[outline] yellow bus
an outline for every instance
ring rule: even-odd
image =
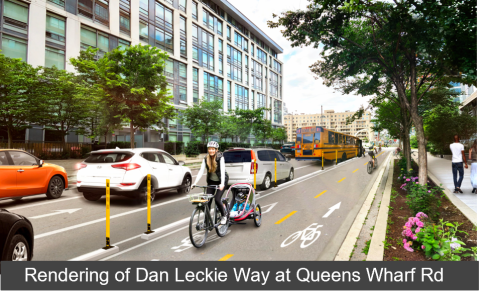
[[[295,146],[295,156],[298,161],[314,160],[321,161],[324,155],[324,160],[333,161],[343,161],[357,156],[361,156],[363,147],[362,146],[362,142],[359,138],[340,133],[317,126],[315,127],[305,127],[297,129],[296,135],[297,135]]]

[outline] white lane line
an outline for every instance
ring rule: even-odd
[[[10,211],[15,210],[27,208],[32,207],[37,207],[43,205],[55,203],[60,202],[64,202],[68,200],[72,200],[77,199],[83,197],[81,196],[77,196],[73,197],[61,199],[49,201],[33,204],[28,205],[19,207],[9,208],[5,208]]]
[[[89,225],[96,223],[101,222],[106,220],[106,218],[100,218],[102,219],[98,219],[91,221],[87,222],[64,228],[57,230],[52,231],[41,234],[35,236],[35,239],[37,239],[52,235],[71,230]],[[145,208],[141,208],[134,210],[126,212],[111,216],[110,219],[118,218],[119,217],[138,212],[147,210],[147,207],[143,207]],[[176,202],[182,200],[188,199],[188,195],[184,197],[178,198],[176,199],[151,206],[151,208],[153,208],[157,207]]]
[[[313,165],[308,165],[306,166],[299,167],[297,168],[293,168],[296,170],[300,169],[311,166]]]
[[[98,261],[104,261],[125,253],[131,251],[162,238],[166,237],[175,233],[188,227],[189,226],[185,226],[166,234],[152,240],[150,240],[122,251],[118,253],[102,259]],[[176,222],[170,224],[165,227],[167,229],[172,228],[177,225],[184,223],[189,222],[190,217],[183,219]],[[319,170],[315,173],[325,173],[331,171],[335,169],[343,166],[353,160],[353,158],[339,165],[334,167],[327,170]],[[304,176],[293,181],[298,181],[297,183],[308,180],[316,176],[311,176],[307,178]],[[114,244],[118,245],[121,243],[129,241],[136,238],[141,237],[138,235]],[[260,197],[255,199],[257,200],[261,199],[275,193],[274,191],[273,193],[269,193]],[[288,188],[294,185],[287,185],[286,187],[282,187],[275,192]],[[274,207],[275,204],[265,205]],[[308,176],[313,173],[306,175]],[[267,210],[270,211],[271,209]]]

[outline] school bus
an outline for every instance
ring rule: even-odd
[[[296,135],[295,154],[296,160],[302,161],[313,160],[321,161],[323,156],[326,161],[344,161],[362,154],[362,142],[359,138],[336,132],[335,131],[316,126],[317,127],[305,127],[297,129]]]

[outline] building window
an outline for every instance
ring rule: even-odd
[[[184,56],[182,57],[187,58],[187,50],[186,41],[181,39],[180,42],[180,52],[181,56]]]
[[[143,22],[144,21],[140,21],[139,25],[140,33],[140,40],[144,42],[149,42],[148,31],[148,24]]]
[[[186,0],[179,0],[179,8],[181,11],[186,12]]]
[[[147,19],[148,19],[149,11],[149,5],[148,0],[139,0],[140,7],[139,8],[140,15],[141,15]]]
[[[174,60],[168,59],[165,64],[165,75],[170,88],[173,94],[174,100],[174,104],[187,104],[187,64]]]
[[[109,27],[109,7],[108,0],[78,0],[78,14],[85,17]]]
[[[228,110],[231,110],[231,81],[228,80],[227,83],[227,104]]]
[[[248,62],[249,60],[247,55],[245,55],[245,67],[243,71],[244,71],[244,81],[247,86],[249,85],[249,67]]]
[[[252,60],[251,79],[252,84],[253,88],[254,88],[260,91],[264,91],[263,83],[263,79],[262,68],[263,68],[262,64],[261,64],[256,61]]]
[[[218,43],[219,45],[219,49],[218,47],[219,53],[223,53],[223,42],[220,38],[218,41],[220,43]]]
[[[223,36],[223,32],[222,31],[223,25],[222,21],[221,21],[217,19],[217,33],[221,36]]]
[[[204,100],[211,101],[219,100],[223,100],[223,79],[213,75],[206,72],[204,72]]]
[[[235,107],[241,109],[247,110],[248,108],[249,102],[248,93],[248,89],[243,87],[236,84],[235,85]]]
[[[27,47],[28,39],[27,41],[28,23],[28,5],[17,1],[3,1],[3,11],[4,13],[1,31],[2,41],[1,46],[2,52],[6,57],[15,58],[19,58],[26,62],[27,58]]]
[[[223,74],[223,54],[219,54],[219,72],[222,76]]]
[[[180,32],[181,36],[187,37],[186,36],[186,19],[184,17],[180,16]]]
[[[227,27],[227,38],[230,42],[231,40],[231,29],[229,25]]]
[[[262,63],[267,64],[267,54],[263,51],[261,49],[257,48],[257,59],[261,61]]]
[[[81,43],[81,49],[86,50],[89,46],[100,49],[97,54],[97,58],[102,58],[106,52],[110,51],[109,44],[109,36],[106,34],[98,31],[92,28],[81,26],[81,37],[80,35]]]
[[[257,93],[257,108],[266,107],[266,98],[264,94]]]
[[[193,103],[198,103],[199,91],[199,73],[198,68],[194,68],[193,66]]]
[[[197,3],[193,1],[192,4],[192,15],[193,19],[197,20],[198,18],[198,5]]]
[[[155,40],[153,45],[159,48],[173,53],[173,11],[164,6],[157,2],[155,4]]]
[[[204,25],[208,27],[211,31],[214,31],[214,23],[218,21],[218,19],[211,14],[205,10],[203,8],[203,21]]]
[[[274,61],[274,70],[281,74],[281,64],[275,60]]]
[[[282,102],[278,100],[274,100],[274,123],[281,124],[282,122]]]
[[[270,72],[270,96],[277,97],[278,95],[278,75],[273,72]]]
[[[186,20],[184,17],[180,16],[180,54],[185,58],[187,58],[187,49],[186,30]]]
[[[119,9],[120,7],[120,32],[130,36],[130,0],[120,0]]]
[[[243,82],[242,68],[242,52],[237,50],[231,46],[227,44],[227,57],[228,73],[228,77],[234,80],[241,82]]]
[[[235,39],[234,42],[236,46],[243,50],[248,52],[248,41],[241,35],[237,32],[235,30],[234,35]]]
[[[251,54],[253,58],[254,56],[254,46],[255,45],[251,44]]]
[[[202,63],[203,67],[204,67],[210,70],[214,71],[214,35],[211,34],[204,30],[202,30],[201,47]]]
[[[64,8],[65,6],[65,0],[48,0],[51,2]]]
[[[59,69],[65,69],[65,20],[62,18],[47,12],[46,19],[46,38],[45,61],[45,67],[50,67],[55,66]]]
[[[251,102],[250,109],[253,110],[255,105],[255,92],[253,91],[251,91]]]

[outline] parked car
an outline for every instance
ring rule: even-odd
[[[77,175],[77,188],[87,200],[96,201],[106,194],[106,179],[110,179],[110,194],[115,195],[122,195],[140,199],[144,202],[147,200],[147,175],[151,173],[151,200],[154,200],[155,194],[162,191],[172,190],[176,190],[180,193],[189,193],[192,180],[191,169],[183,166],[184,162],[179,162],[168,153],[160,149],[148,148],[135,148],[133,149],[106,149],[91,152],[89,157],[79,164],[79,169]]]
[[[0,149],[0,182],[0,199],[8,198],[18,200],[26,196],[44,194],[51,199],[59,198],[62,194],[64,190],[68,188],[68,181],[67,174],[64,168],[54,164],[46,163],[38,158],[29,153],[22,150],[10,149]]]
[[[271,187],[272,182],[275,180],[275,158],[277,161],[277,180],[285,179],[289,181],[294,179],[294,167],[288,162],[291,158],[286,158],[278,151],[268,148],[240,148],[238,149],[227,150],[222,154],[224,155],[226,170],[229,176],[229,184],[231,185],[237,183],[247,183],[254,184],[254,170],[252,160],[256,160],[256,164],[255,167],[257,184],[261,190],[265,190]]]
[[[295,143],[293,142],[289,142],[291,143],[286,143],[281,146],[280,152],[284,155],[289,154],[293,157],[295,157]]]
[[[29,261],[33,259],[34,236],[33,227],[30,221],[26,217],[12,213],[4,209],[0,209],[0,255],[2,261]]]

